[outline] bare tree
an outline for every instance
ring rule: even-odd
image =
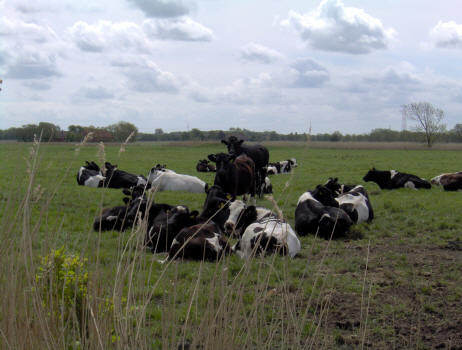
[[[433,107],[433,105],[427,102],[421,102],[417,103],[413,103],[402,106],[402,112],[405,117],[417,122],[416,130],[424,133],[427,145],[430,148],[433,144],[438,134],[439,133],[445,131],[445,124],[441,123],[444,118],[444,111],[440,109]]]

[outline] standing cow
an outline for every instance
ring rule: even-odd
[[[227,146],[228,152],[231,155],[236,157],[242,154],[245,154],[252,159],[255,164],[256,178],[256,186],[257,192],[261,197],[263,183],[266,176],[266,167],[268,166],[269,158],[269,153],[267,148],[263,146],[258,144],[252,145],[243,145],[244,140],[238,138],[234,136],[230,136],[227,140],[220,141]]]

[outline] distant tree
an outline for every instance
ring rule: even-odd
[[[451,128],[451,134],[452,132],[455,136],[457,140],[462,140],[462,124],[456,124],[452,130]]]
[[[333,142],[337,142],[341,140],[342,138],[342,134],[338,131],[334,131],[334,133],[330,135],[329,140],[329,141]]]
[[[421,102],[417,103],[413,103],[402,106],[402,112],[405,117],[417,122],[416,130],[424,133],[427,147],[431,148],[438,134],[445,131],[445,124],[441,123],[444,118],[444,111],[440,109],[433,107],[433,105],[427,102]]]
[[[61,135],[60,131],[60,127],[51,123],[45,122],[40,122],[38,125],[38,132],[37,137],[39,137],[41,133],[42,137],[42,141],[46,141],[59,140]]]
[[[116,141],[122,142],[126,140],[131,133],[134,133],[133,137],[130,140],[130,142],[134,142],[137,134],[138,130],[136,126],[128,122],[122,121],[121,121],[116,124],[111,125],[106,128],[107,130],[108,131],[112,133],[115,140]]]

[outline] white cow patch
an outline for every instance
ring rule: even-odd
[[[145,186],[147,184],[147,180],[140,176],[137,177],[138,181],[137,179],[137,185],[135,186]]]
[[[297,205],[307,200],[311,200],[315,201],[319,203],[319,201],[318,201],[314,198],[310,192],[304,192],[299,198]]]
[[[118,216],[109,216],[105,218],[107,219],[105,220],[112,221],[119,219],[118,218]]]
[[[100,181],[104,181],[105,177],[101,175],[95,175],[90,177],[84,182],[84,186],[96,188],[99,186]]]
[[[217,253],[221,252],[222,248],[219,241],[219,234],[215,233],[213,234],[216,235],[212,238],[206,238],[206,240],[214,249]]]
[[[346,193],[335,199],[340,204],[352,204],[354,208],[358,214],[358,219],[357,223],[359,223],[367,221],[369,217],[369,210],[367,206],[367,198],[361,194],[355,195],[350,194]]]
[[[415,185],[412,181],[408,181],[404,184],[404,188],[416,189],[415,186]]]
[[[167,172],[153,171],[148,176],[148,182],[150,182],[152,187],[154,191],[182,191],[196,193],[205,193],[205,187],[206,183],[198,178],[194,176],[179,174],[172,172]]]
[[[398,172],[394,170],[390,170],[390,178],[393,179],[393,178]]]

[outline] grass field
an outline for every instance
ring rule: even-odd
[[[407,189],[381,191],[374,183],[366,183],[375,213],[374,222],[354,227],[349,237],[329,242],[312,236],[301,237],[302,251],[295,259],[276,256],[243,261],[236,256],[230,256],[217,263],[178,261],[165,265],[157,263],[165,254],[154,255],[140,248],[144,234],[142,226],[126,232],[92,232],[92,222],[101,207],[121,205],[123,196],[120,190],[87,188],[76,185],[76,173],[85,160],[110,161],[124,170],[144,175],[158,162],[178,172],[195,175],[212,184],[214,174],[195,173],[196,162],[208,154],[225,151],[223,145],[216,143],[194,144],[132,144],[120,153],[120,145],[93,145],[0,143],[0,230],[3,244],[0,249],[0,290],[3,296],[0,306],[0,348],[67,348],[125,348],[274,349],[366,348],[375,349],[431,348],[452,349],[462,348],[462,232],[462,192],[448,193],[437,187],[418,191]],[[312,147],[306,144],[270,143],[270,162],[295,157],[300,166],[290,175],[271,176],[276,203],[292,225],[297,200],[302,193],[335,175],[341,182],[363,184],[362,177],[373,166],[381,170],[393,169],[415,174],[427,179],[444,172],[461,171],[462,152],[454,150],[398,149],[337,149]],[[88,271],[84,294],[67,298],[66,283],[71,284],[85,268],[78,268],[59,285],[59,277],[44,279],[44,257],[62,246],[67,256],[77,256],[88,259],[83,263]],[[187,205],[191,209],[201,210],[205,195],[175,192],[155,193],[155,202]],[[273,208],[273,202],[262,198],[257,204]]]

